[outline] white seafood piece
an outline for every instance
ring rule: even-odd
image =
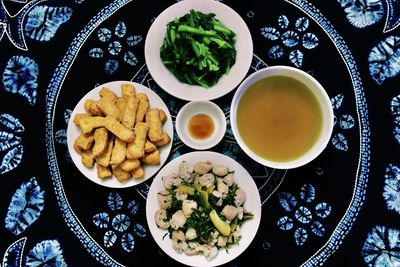
[[[218,230],[215,230],[212,235],[211,237],[214,239],[216,239],[219,235],[220,237],[220,234]]]
[[[166,209],[170,207],[171,207],[172,199],[172,195],[166,190],[164,190],[159,192],[158,191],[157,196],[160,208],[162,209]]]
[[[236,206],[240,206],[244,203],[246,199],[246,195],[245,191],[239,188],[239,189],[236,190],[234,199],[235,203]]]
[[[218,240],[217,242],[217,246],[221,247],[225,247],[227,243],[227,237],[225,236],[220,235],[221,236],[218,236],[217,240]]]
[[[195,163],[194,167],[194,171],[200,175],[208,173],[213,167],[212,163],[209,161],[207,161],[205,162],[202,161],[200,162]]]
[[[177,253],[181,253],[187,250],[188,248],[188,244],[184,241],[183,241],[176,239],[174,239],[172,240],[173,248]]]
[[[164,183],[164,187],[167,189],[171,189],[175,186],[176,187],[180,185],[182,181],[182,179],[176,173],[172,173],[168,175],[163,177]]]
[[[199,254],[203,250],[203,246],[199,244],[201,243],[195,242],[188,242],[188,249],[184,251],[186,255],[191,256]]]
[[[239,225],[237,225],[235,230],[232,235],[233,237],[233,243],[236,243],[234,244],[238,243],[241,237],[240,229]]]
[[[169,229],[167,228],[171,225],[170,224],[167,218],[167,214],[166,210],[162,209],[160,209],[156,211],[155,215],[154,219],[155,218],[156,223],[158,226],[159,227],[163,229]]]
[[[223,179],[224,183],[229,186],[232,186],[234,182],[234,178],[232,173],[228,173]]]
[[[231,221],[237,216],[238,212],[236,207],[231,205],[227,205],[223,208],[222,213],[225,217],[227,220]]]
[[[197,238],[197,233],[195,229],[191,227],[189,227],[186,232],[185,235],[186,240],[192,240],[196,238]]]
[[[186,222],[186,218],[182,210],[177,210],[172,216],[169,222],[172,228],[176,230],[177,229],[181,228]]]
[[[197,209],[198,205],[196,201],[192,200],[186,200],[188,199],[184,200],[183,199],[182,205],[182,209],[184,216],[188,217],[192,214],[193,210],[193,209]]]
[[[238,214],[237,215],[238,219],[241,220],[243,219],[244,212],[244,208],[242,207],[237,207]]]
[[[215,165],[212,170],[212,171],[215,175],[220,176],[220,177],[225,176],[227,175],[229,171],[228,166],[224,165]]]
[[[189,182],[192,180],[192,174],[194,170],[193,166],[186,162],[187,161],[182,161],[179,166],[179,177],[183,179],[184,181]]]
[[[218,248],[216,246],[204,245],[203,246],[203,252],[204,256],[208,259],[206,260],[210,260],[214,258],[215,258],[218,253]]]
[[[224,196],[228,193],[229,189],[229,186],[225,184],[222,178],[217,178],[218,182],[217,183],[217,191],[220,193]]]
[[[217,206],[222,206],[223,202],[223,198],[222,194],[215,190],[212,192],[212,196],[213,194],[217,199],[218,197],[218,201],[214,204]]]
[[[176,199],[180,200],[184,200],[187,199],[188,195],[187,193],[183,192],[179,191],[181,190],[176,190],[175,195]]]
[[[185,233],[181,230],[174,230],[172,233],[172,238],[174,241],[174,239],[183,241],[187,240],[185,238]]]
[[[212,184],[214,183],[215,177],[214,175],[210,173],[205,173],[207,174],[204,174],[198,178],[198,180],[200,184],[200,185],[205,186],[210,185],[208,184]]]

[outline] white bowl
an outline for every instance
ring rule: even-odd
[[[230,116],[232,130],[235,138],[244,152],[254,160],[263,165],[266,166],[279,169],[290,169],[302,166],[310,162],[314,159],[324,150],[330,139],[332,133],[334,117],[331,102],[329,96],[321,85],[317,80],[307,73],[294,67],[282,66],[271,66],[257,71],[248,77],[241,83],[236,92],[231,103]],[[239,132],[237,126],[237,109],[242,96],[252,84],[264,78],[279,75],[288,76],[298,80],[307,86],[315,96],[322,110],[322,119],[323,123],[321,132],[318,138],[312,147],[303,154],[291,161],[274,161],[263,158],[254,152],[246,145]]]
[[[237,12],[225,4],[212,0],[186,0],[177,2],[166,9],[157,17],[150,27],[145,40],[145,59],[147,67],[152,77],[159,86],[168,93],[180,99],[189,101],[196,100],[212,100],[223,96],[236,88],[245,77],[249,70],[253,56],[253,45],[251,33],[245,22]],[[214,13],[219,20],[226,26],[236,33],[236,40],[235,47],[237,52],[236,61],[228,74],[221,77],[217,84],[207,89],[200,86],[183,83],[178,80],[164,65],[160,57],[160,48],[163,43],[168,22],[189,12],[192,9],[206,13]]]
[[[220,107],[211,101],[203,100],[189,102],[182,107],[178,113],[176,119],[176,123],[175,127],[178,135],[182,142],[193,149],[202,150],[208,149],[218,144],[222,139],[225,133],[226,129],[226,119],[224,114]],[[214,125],[214,130],[212,134],[208,138],[202,139],[198,139],[194,138],[190,135],[188,127],[190,119],[197,114],[205,114],[211,117],[213,121]]]

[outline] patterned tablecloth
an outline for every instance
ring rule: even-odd
[[[158,87],[149,73],[144,60],[144,43],[147,31],[157,15],[175,1],[115,0],[96,1],[86,0],[0,0],[0,167],[0,260],[4,266],[140,266],[162,262],[164,266],[176,266],[176,262],[161,251],[151,236],[145,219],[146,198],[152,179],[135,187],[120,189],[102,187],[86,179],[73,164],[67,149],[66,132],[72,109],[83,95],[97,85],[113,80],[129,80],[146,85],[161,96],[167,105],[174,121],[178,111],[186,102],[173,97]],[[262,203],[261,225],[255,238],[246,252],[225,266],[248,266],[250,262],[255,266],[400,266],[400,260],[400,90],[400,2],[396,0],[350,0],[324,1],[306,0],[242,1],[222,0],[241,15],[250,29],[253,38],[254,52],[250,73],[270,65],[288,65],[302,69],[318,79],[328,92],[334,109],[335,125],[330,143],[321,155],[306,166],[292,170],[280,170],[263,167],[246,157],[235,141],[229,124],[224,138],[213,150],[227,155],[239,162],[249,171],[258,187]],[[175,134],[169,160],[192,150],[185,146]],[[228,114],[233,92],[214,101]]]

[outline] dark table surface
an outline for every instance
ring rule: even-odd
[[[2,0],[0,4],[0,151],[0,260],[4,266],[133,266],[154,265],[159,262],[166,266],[180,265],[160,250],[150,234],[145,217],[147,191],[153,179],[132,188],[112,189],[100,186],[86,179],[71,162],[66,143],[66,128],[71,112],[81,97],[97,85],[113,80],[129,80],[146,85],[160,95],[166,103],[174,121],[177,112],[186,102],[169,95],[159,88],[148,72],[144,58],[144,43],[147,31],[157,15],[175,1],[120,0],[110,1],[70,0],[53,1],[35,0]],[[400,266],[400,162],[399,157],[400,135],[400,2],[395,0],[354,0],[320,1],[295,0],[281,1],[224,1],[241,15],[251,31],[254,45],[254,56],[249,74],[266,66],[285,65],[297,67],[309,73],[319,80],[331,98],[336,120],[330,143],[319,157],[304,167],[291,170],[275,170],[261,166],[245,156],[233,138],[229,123],[224,139],[213,150],[230,156],[246,167],[258,186],[262,204],[261,224],[255,239],[245,252],[226,266],[316,266]],[[175,134],[169,160],[192,150],[182,144]],[[214,101],[227,114],[234,91]],[[128,219],[128,224],[118,226],[111,221],[122,216]],[[111,50],[108,46],[120,43],[121,51]],[[99,220],[100,214],[109,219]]]

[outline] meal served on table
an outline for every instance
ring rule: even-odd
[[[80,113],[75,115],[73,119],[74,124],[80,127],[81,133],[75,140],[74,145],[74,150],[81,155],[82,164],[88,168],[92,168],[96,164],[97,172],[97,176],[102,179],[110,178],[114,175],[120,182],[125,181],[131,178],[139,179],[144,177],[144,173],[143,164],[154,165],[160,165],[160,154],[159,147],[163,146],[169,143],[171,139],[167,132],[163,131],[163,123],[166,119],[166,115],[164,111],[156,107],[150,107],[149,98],[145,93],[137,93],[135,87],[130,84],[121,84],[121,97],[107,87],[103,87],[99,92],[100,99],[96,100],[92,99],[87,99],[83,105],[87,113]]]
[[[167,230],[172,241],[173,249],[179,253],[184,253],[188,255],[194,255],[203,254],[209,261],[216,256],[220,248],[228,250],[234,245],[239,243],[241,236],[240,228],[245,221],[253,218],[253,214],[245,210],[243,206],[246,199],[246,192],[235,183],[235,175],[233,170],[229,170],[228,166],[213,163],[209,161],[200,161],[192,165],[188,162],[182,161],[177,170],[163,177],[164,190],[158,192],[157,196],[159,204],[159,208],[153,216],[158,227]]]
[[[160,49],[160,56],[164,65],[173,73],[176,78],[182,82],[193,85],[199,85],[205,88],[208,88],[216,84],[223,75],[229,73],[230,69],[235,63],[236,59],[235,38],[236,34],[230,29],[225,26],[217,19],[213,13],[206,14],[192,9],[190,12],[179,18],[176,18],[168,23],[163,45]]]

